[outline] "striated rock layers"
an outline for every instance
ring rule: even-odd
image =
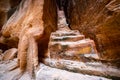
[[[0,48],[6,50],[12,48],[18,48],[18,56],[17,54],[19,65],[20,65],[20,69],[24,71],[26,68],[29,69],[33,69],[34,66],[37,66],[38,62],[38,61],[42,61],[42,58],[44,58],[48,55],[46,55],[48,46],[49,38],[51,32],[56,30],[57,26],[57,14],[56,1],[54,0],[17,0],[17,3],[16,3],[12,0],[1,0],[0,3],[0,31],[1,29],[0,36]],[[118,0],[65,0],[67,1],[66,6],[64,5],[65,16],[69,25],[72,29],[78,30],[87,37],[88,37],[94,40],[97,47],[97,49],[100,54],[101,59],[110,60],[108,61],[114,60],[119,62],[120,58],[120,37],[119,39],[120,33],[120,5],[120,1]],[[15,11],[15,13],[11,16],[12,13],[11,10],[9,14],[9,10],[11,9],[16,7],[16,11],[13,9],[13,13]],[[16,6],[18,6],[16,4],[20,4],[19,5],[18,9]],[[7,18],[9,20],[6,22]],[[29,68],[28,67],[29,64]]]
[[[82,59],[81,59],[83,55],[87,54],[91,55],[92,54],[96,54],[97,56],[97,52],[96,47],[94,41],[88,38],[84,38],[86,37],[77,30],[70,30],[68,26],[67,25],[67,24],[64,12],[63,11],[59,11],[58,9],[58,30],[54,32],[51,33],[49,44],[48,51],[49,49],[49,57],[51,58],[58,59],[62,59],[73,60],[82,61]]]
[[[120,36],[119,38],[120,34],[120,0],[70,0],[74,2],[68,2],[71,3],[70,6],[67,7],[68,15],[68,19],[70,23],[70,27],[73,29],[77,29],[78,30],[85,35],[87,36],[85,37],[89,37],[95,41],[97,48],[100,53],[100,55],[102,59],[111,60],[120,60]]]
[[[66,0],[62,1],[64,4],[62,8],[60,8],[64,10],[67,23],[66,23],[64,19],[60,22],[67,25],[68,22],[69,27],[75,30],[69,30],[61,29],[58,31],[56,31],[57,27],[57,14],[58,16],[57,11],[56,0],[16,0],[16,2],[13,0],[1,0],[0,3],[0,31],[1,29],[0,36],[0,53],[3,54],[4,52],[3,60],[7,60],[12,59],[17,56],[17,60],[15,64],[12,68],[10,68],[11,71],[19,67],[20,67],[20,72],[16,71],[11,73],[17,73],[18,77],[21,76],[21,72],[28,71],[32,78],[36,76],[34,74],[39,62],[49,56],[47,53],[49,53],[48,50],[53,50],[51,53],[56,51],[56,54],[59,50],[62,55],[58,53],[58,55],[51,54],[50,53],[51,58],[58,56],[60,58],[66,59],[66,56],[68,56],[67,59],[74,56],[75,55],[75,59],[77,55],[78,61],[80,59],[78,55],[82,54],[93,53],[97,53],[98,49],[98,52],[100,56],[100,61],[106,62],[106,63],[110,62],[120,64],[119,59],[120,61],[120,37],[119,39],[120,33],[120,0]],[[48,48],[48,44],[50,35],[51,34],[51,41],[54,42],[49,44],[53,46],[53,48],[49,49]],[[76,67],[71,68],[73,67],[66,66],[68,70],[72,69],[76,69]],[[65,66],[68,62],[64,63],[66,64],[57,64],[61,66]],[[57,32],[50,34],[50,33],[55,31]],[[96,44],[97,48],[97,50],[96,51],[95,46]],[[84,59],[88,60],[86,62],[90,59],[86,58]],[[99,64],[97,65],[92,65],[94,66],[99,66]],[[88,70],[88,74],[90,72],[89,68]],[[14,63],[15,62],[8,64],[10,65]],[[105,69],[108,67],[102,67]],[[58,26],[63,26],[61,25],[58,24]],[[92,39],[87,39],[87,38],[91,38]],[[56,45],[57,43],[57,47],[56,49]],[[3,69],[5,65],[4,65],[2,69]],[[10,66],[6,67],[6,69]],[[100,68],[101,72],[102,68]],[[105,72],[103,74],[107,72],[105,70]],[[60,63],[59,60],[58,63]],[[74,63],[73,66],[75,66]],[[79,30],[80,32],[77,31]],[[57,42],[60,41],[62,42]],[[72,65],[71,63],[70,66]],[[81,67],[80,70],[81,72]],[[114,76],[116,75],[111,75]],[[96,71],[96,67],[95,68]]]
[[[12,16],[12,14],[15,10],[16,8],[19,4],[21,0],[15,0],[17,1],[11,0],[0,0],[0,31],[2,27],[9,17],[11,14]]]
[[[21,70],[23,71],[27,69],[28,71],[33,71],[34,67],[38,65],[39,60],[43,60],[41,59],[43,58],[45,53],[47,53],[48,42],[49,40],[49,36],[51,32],[56,30],[57,22],[57,14],[56,10],[55,0],[48,0],[50,1],[44,0],[22,0],[19,6],[15,12],[9,19],[7,22],[2,28],[1,32],[2,34],[0,38],[0,43],[3,44],[4,44],[10,47],[14,47],[18,48],[18,53],[17,58],[18,56],[18,63],[20,67]],[[29,72],[31,73],[33,72]]]

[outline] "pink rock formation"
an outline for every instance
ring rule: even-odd
[[[18,59],[18,63],[22,71],[26,70],[26,68],[30,71],[34,70],[33,69],[33,67],[37,66],[39,62],[39,59],[43,58],[46,51],[47,53],[47,45],[49,40],[49,36],[51,32],[56,30],[56,24],[57,22],[55,1],[49,0],[51,1],[43,0],[25,0],[27,1],[22,0],[19,7],[2,28],[2,35],[0,41],[0,43],[5,44],[11,47],[18,47],[18,56],[17,54]],[[48,16],[51,19],[50,21],[48,18]],[[48,6],[51,6],[51,8],[48,8]],[[53,14],[49,14],[50,11]],[[42,55],[43,55],[42,58],[41,55]],[[43,45],[45,46],[42,46]],[[40,55],[40,58],[39,56]]]

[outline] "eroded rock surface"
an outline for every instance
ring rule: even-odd
[[[29,80],[37,78],[38,79],[48,79],[52,80],[57,79],[63,80],[64,79],[73,80],[73,76],[76,80],[85,78],[86,79],[98,80],[101,79],[105,80],[107,79],[102,77],[90,76],[91,75],[97,75],[109,77],[114,76],[120,78],[119,68],[113,67],[110,63],[120,65],[119,59],[120,53],[120,49],[119,43],[120,41],[119,36],[120,10],[120,5],[119,7],[120,1],[118,0],[65,0],[67,5],[64,5],[63,9],[65,14],[65,16],[61,16],[62,12],[58,13],[61,17],[58,18],[58,32],[57,30],[57,12],[56,1],[54,0],[17,0],[15,3],[14,0],[0,0],[0,29],[2,28],[0,35],[0,49],[2,49],[0,56],[0,60],[4,58],[5,61],[0,62],[0,79],[5,80]],[[16,60],[8,60],[13,58],[12,52],[16,54],[16,50],[9,53],[9,49],[14,47],[18,49],[18,54]],[[47,67],[44,65],[40,66],[40,70],[37,69],[39,65],[38,65],[41,60],[42,62],[44,58],[44,63],[48,65]],[[82,54],[83,62],[77,62],[76,59],[71,59],[75,57],[79,61],[80,61],[81,57],[78,56]],[[90,54],[93,53],[97,53],[95,48],[95,44],[96,44],[100,57],[100,59],[97,54]],[[51,68],[52,67],[69,70],[74,72],[69,72],[57,69]],[[48,44],[50,35],[51,33],[50,45],[48,50]],[[70,59],[72,60],[73,61],[63,60],[58,58]],[[67,17],[65,19],[59,20],[62,17]],[[91,74],[87,76],[80,73],[89,74]],[[6,23],[7,17],[10,17],[8,21]],[[13,7],[13,11],[8,12]],[[20,3],[18,8],[15,6]],[[71,28],[76,30],[71,30],[67,26]],[[49,57],[49,59],[45,59],[44,57]],[[64,74],[68,74],[67,77],[63,75]],[[101,62],[105,62],[105,65],[101,63]],[[15,12],[12,16],[12,14],[15,10]],[[89,37],[91,39],[85,39]],[[5,55],[2,55],[4,51]],[[81,74],[75,73],[75,71]],[[3,23],[5,25],[2,27]],[[57,32],[55,32],[51,34],[53,31]],[[63,74],[58,74],[62,72]],[[8,50],[7,52],[4,50]],[[57,43],[57,48],[56,46]]]
[[[58,30],[56,32],[52,32],[50,38],[49,45],[48,50],[49,48],[49,53],[48,51],[50,58],[59,59],[59,58],[64,59],[69,59],[76,60],[80,61],[81,60],[80,57],[81,54],[97,54],[97,52],[94,41],[90,39],[86,39],[84,35],[80,34],[81,33],[77,30],[70,30],[68,26],[67,25],[64,12],[62,11],[58,11]]]
[[[13,49],[6,50],[3,54],[3,58],[1,59],[6,60],[11,60],[15,58],[16,56],[17,58],[17,51],[19,51],[15,48],[11,48]]]
[[[101,58],[108,60],[114,59],[119,60],[120,56],[120,38],[120,26],[120,0],[70,0],[74,2],[72,2],[71,6],[68,7],[69,18],[68,18],[70,21],[70,27],[73,29],[78,30],[85,35],[90,38],[94,40],[97,47],[97,50],[100,52]]]
[[[64,70],[58,69],[47,66],[41,63],[39,67],[39,69],[37,69],[34,76],[35,76],[35,78],[31,78],[28,72],[22,73],[21,72],[17,65],[17,59],[12,60],[3,62],[0,62],[0,80],[57,80],[55,79],[60,80],[74,80],[72,79],[77,80],[110,80],[110,79],[98,76],[89,75],[85,74],[71,72]]]
[[[14,11],[13,10],[17,7],[20,3],[21,0],[15,0],[17,1],[11,0],[0,0],[0,30],[1,30],[3,25],[7,22],[7,20],[13,13]],[[11,12],[12,10],[13,12]],[[13,8],[14,8],[14,9],[13,9]]]
[[[70,71],[78,73],[80,73],[92,75],[100,76],[104,76],[109,77],[107,76],[112,77],[118,77],[119,80],[120,76],[120,69],[115,67],[116,66],[110,66],[109,64],[109,66],[105,64],[103,64],[100,62],[93,61],[89,62],[82,62],[70,60],[61,59],[57,59],[59,60],[50,58],[48,59],[49,58],[45,59],[45,64],[54,68],[56,68]]]
[[[89,75],[86,75],[82,74],[74,73],[63,70],[58,69],[49,67],[42,64],[41,65],[41,69],[37,72],[36,79],[37,80],[111,80],[106,78],[95,76],[90,75],[92,76]]]
[[[2,34],[0,39],[0,43],[3,44],[4,44],[10,47],[17,47],[18,49],[18,54],[17,56],[18,60],[18,64],[20,67],[21,71],[23,71],[27,69],[31,74],[32,72],[34,67],[38,65],[40,59],[44,58],[44,54],[47,53],[47,49],[48,45],[47,45],[49,40],[49,36],[51,32],[56,30],[57,18],[57,14],[56,9],[57,11],[55,4],[55,0],[49,0],[51,1],[43,0],[22,0],[19,6],[15,12],[9,19],[6,24],[5,23],[1,30]],[[50,11],[53,14],[49,14]],[[47,19],[50,18],[51,20]],[[50,8],[47,7],[50,6]]]

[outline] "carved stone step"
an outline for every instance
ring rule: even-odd
[[[97,53],[97,51],[95,47],[94,41],[89,39],[82,39],[84,40],[74,41],[76,42],[71,42],[57,41],[53,41],[49,42],[49,48],[50,56],[53,58],[60,58],[69,59],[72,60],[70,59],[75,60],[80,60],[80,54],[84,54]]]
[[[87,74],[91,75],[104,76],[108,77],[109,75],[109,79],[111,77],[118,77],[119,79],[115,79],[118,80],[120,79],[120,73],[120,69],[115,67],[116,66],[109,66],[105,64],[103,64],[100,62],[85,62],[87,63],[81,62],[68,60],[58,59],[60,60],[56,59],[49,59],[51,58],[47,59],[49,58],[45,59],[45,61],[44,61],[46,65],[56,68],[57,68],[70,71],[73,72]]]
[[[59,30],[61,31],[58,30],[58,31],[51,33],[51,36],[61,37],[62,36],[73,36],[80,35],[79,31],[77,30],[71,30],[63,31]]]
[[[51,36],[51,41],[74,41],[72,42],[80,40],[85,39],[85,36],[83,35],[79,35],[75,36],[60,36],[62,37]]]
[[[59,13],[58,18],[59,18],[58,21],[58,30],[55,32],[51,33],[49,44],[48,49],[48,53],[51,58],[58,59],[63,59],[76,60],[80,61],[81,60],[81,56],[79,55],[84,54],[97,53],[97,50],[96,50],[94,41],[89,39],[85,39],[85,36],[81,34],[80,33],[78,30],[70,30],[66,22],[65,16],[63,11],[61,12],[58,11],[58,15]]]
[[[53,41],[49,42],[49,47],[52,51],[53,48],[54,51],[63,50],[70,50],[75,48],[75,50],[82,49],[88,47],[92,47],[90,48],[96,49],[94,48],[95,46],[94,41],[89,39],[82,39],[84,40],[80,40],[75,42],[67,42],[61,41],[57,42],[59,41],[55,41],[51,42]]]

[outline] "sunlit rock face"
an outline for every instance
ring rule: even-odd
[[[72,2],[71,6],[68,6],[68,15],[70,15],[68,19],[70,22],[70,27],[73,29],[77,29],[82,33],[86,35],[86,37],[89,37],[95,41],[97,48],[100,53],[101,58],[108,59],[116,59],[116,60],[120,58],[120,36],[119,38],[120,34],[120,0],[72,0]]]
[[[22,0],[19,6],[12,16],[7,21],[2,28],[1,32],[2,32],[0,39],[0,43],[3,44],[5,44],[11,47],[17,47],[18,49],[18,55],[17,55],[19,66],[20,64],[20,69],[24,71],[27,67],[29,71],[31,69],[33,64],[34,66],[38,64],[38,59],[42,59],[42,57],[46,56],[43,54],[47,53],[48,42],[49,40],[49,36],[51,32],[56,30],[57,26],[57,12],[55,0],[48,0],[50,1],[44,0]]]
[[[17,1],[11,0],[0,0],[0,29],[1,30],[3,26],[11,16],[15,11],[19,5],[21,0],[15,0]],[[5,40],[6,41],[2,43],[1,44],[1,40],[2,42],[4,38],[3,37],[1,38],[0,39],[0,49],[4,50],[4,51],[12,47],[17,47],[18,42],[16,42],[12,39],[13,40],[9,39]],[[7,42],[11,43],[9,45],[5,44],[5,42]],[[0,30],[0,35],[1,36],[2,35],[1,32]]]

